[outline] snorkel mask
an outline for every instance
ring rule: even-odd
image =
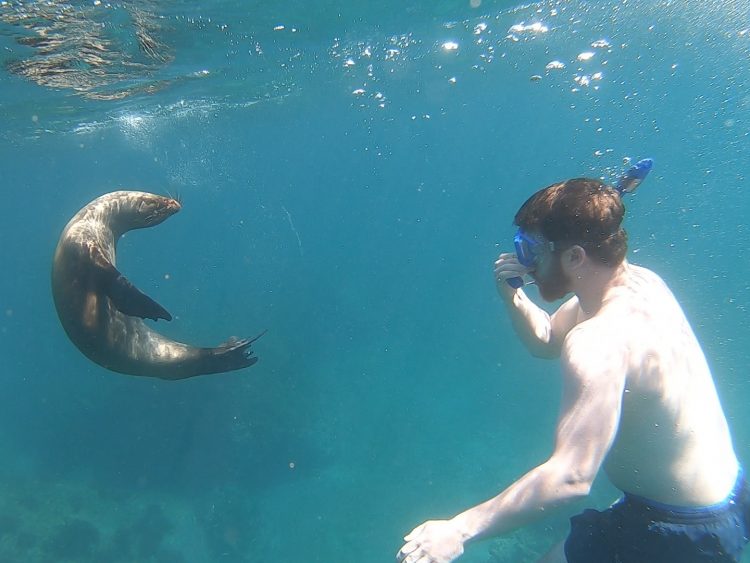
[[[554,252],[554,242],[541,241],[519,228],[514,237],[514,246],[519,263],[530,270],[534,268],[537,260],[546,247]],[[625,172],[616,183],[615,188],[622,198],[625,193],[633,193],[649,173],[653,165],[653,159],[647,158],[639,161]],[[507,280],[508,284],[516,290],[526,284],[521,277],[514,277]]]
[[[542,253],[545,246],[550,245],[550,250],[554,250],[554,243],[550,242],[546,244],[523,231],[520,227],[514,237],[514,244],[518,261],[524,266],[528,268],[534,267],[538,257]]]

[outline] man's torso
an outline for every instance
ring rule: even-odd
[[[711,505],[725,498],[736,481],[738,466],[727,425],[705,357],[677,301],[661,279],[650,270],[627,264],[620,284],[609,290],[600,310],[590,319],[583,320],[574,330],[587,330],[590,345],[624,346],[627,360],[621,416],[616,438],[605,461],[605,469],[613,484],[624,491],[661,502],[681,506]]]

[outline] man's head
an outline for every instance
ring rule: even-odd
[[[568,251],[573,259],[588,258],[596,264],[614,268],[623,261],[627,250],[627,234],[621,227],[624,214],[624,207],[619,193],[613,188],[595,179],[578,178],[551,185],[537,192],[525,202],[516,215],[514,221],[521,233],[541,239],[544,244],[544,249],[549,256],[541,257],[534,276],[545,299],[557,299],[571,291],[570,284],[561,263],[562,255]]]

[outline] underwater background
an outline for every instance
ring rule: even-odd
[[[558,363],[530,358],[516,339],[495,290],[491,267],[498,253],[512,249],[513,214],[533,190],[575,175],[614,179],[633,159],[654,157],[654,172],[626,203],[631,259],[660,273],[681,301],[711,364],[741,459],[750,464],[749,300],[750,192],[746,188],[750,148],[750,1],[713,0],[508,2],[484,0],[347,2],[255,1],[20,2],[0,1],[0,179],[3,198],[0,228],[0,562],[392,562],[406,532],[426,519],[448,517],[495,494],[550,453],[559,393]],[[167,308],[176,319],[157,328],[173,338],[204,346],[269,331],[253,346],[260,362],[247,370],[174,382],[114,374],[88,361],[66,338],[52,304],[49,279],[53,251],[64,225],[83,205],[105,192],[123,188],[181,195],[184,210],[160,226],[127,234],[119,244],[118,267],[141,289]],[[568,516],[585,506],[606,506],[617,494],[601,477],[590,499],[512,536],[471,545],[462,563],[529,563],[566,534]]]

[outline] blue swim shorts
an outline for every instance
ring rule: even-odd
[[[750,490],[741,472],[736,485],[726,500],[715,505],[695,508],[666,505],[626,493],[623,498],[604,511],[589,509],[571,519],[571,530],[565,544],[565,553],[568,563],[740,563],[743,548],[747,545],[750,522]]]

